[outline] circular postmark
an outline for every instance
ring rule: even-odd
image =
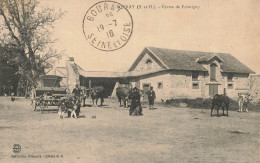
[[[132,34],[133,28],[133,22],[132,17],[130,13],[124,6],[117,2],[111,1],[101,1],[91,6],[87,11],[84,17],[83,22],[83,32],[86,38],[91,45],[97,49],[104,51],[112,51],[117,50],[121,48],[126,45]]]

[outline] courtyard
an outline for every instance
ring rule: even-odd
[[[253,112],[245,113],[241,113],[234,111],[230,111],[228,116],[215,117],[210,117],[210,109],[194,109],[183,107],[166,106],[163,104],[156,104],[156,110],[149,110],[146,104],[143,105],[143,116],[129,116],[128,109],[120,107],[116,99],[105,99],[104,106],[100,107],[96,106],[90,106],[82,107],[79,119],[69,118],[59,119],[56,109],[50,108],[42,114],[39,110],[35,112],[31,110],[30,101],[23,98],[19,98],[15,101],[11,102],[9,97],[0,97],[0,138],[1,142],[0,155],[0,162],[106,162],[122,162],[126,163],[135,162],[211,162],[248,162],[250,163],[259,162],[259,132],[260,112]],[[19,153],[14,153],[13,144],[19,144],[21,148]],[[91,102],[87,99],[87,104]]]

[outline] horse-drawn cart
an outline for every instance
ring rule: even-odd
[[[67,98],[67,96],[66,87],[60,87],[60,82],[62,79],[62,77],[54,75],[46,75],[39,78],[37,87],[34,91],[33,89],[32,98],[32,108],[35,112],[36,111],[38,107],[42,113],[43,113],[46,108],[50,106],[59,106],[62,100]]]

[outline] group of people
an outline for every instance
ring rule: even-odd
[[[63,118],[64,117],[64,113],[67,109],[68,113],[68,117],[78,118],[79,116],[81,105],[80,106],[80,101],[81,91],[78,84],[76,84],[75,87],[72,92],[73,96],[74,97],[70,99],[66,102],[65,100],[62,100],[61,105],[60,103],[58,114],[60,118]],[[139,116],[143,115],[142,110],[141,101],[140,103],[141,96],[139,92],[138,88],[135,87],[129,95],[128,98],[132,100],[131,105],[129,111],[129,115],[134,116]],[[156,98],[155,91],[154,93],[153,87],[150,87],[150,90],[146,93],[148,97],[149,105],[149,110],[153,110],[154,108],[154,101]]]
[[[242,111],[248,112],[248,105],[251,100],[252,100],[249,93],[238,93],[238,105],[239,107],[238,112],[244,112]],[[243,109],[243,105],[245,108],[246,109]]]
[[[129,94],[128,98],[132,100],[131,103],[131,105],[129,111],[129,115],[132,116],[139,116],[143,115],[142,110],[142,108],[140,100],[141,97],[139,92],[138,88],[134,87],[136,88],[133,88],[133,91]],[[154,108],[154,101],[156,98],[155,91],[154,91],[152,86],[151,86],[149,91],[146,93],[148,97],[149,105],[149,110],[153,110]]]
[[[68,115],[68,119],[69,117],[74,118],[78,118],[79,116],[81,106],[80,101],[81,91],[78,84],[76,84],[75,87],[72,92],[73,96],[73,97],[68,99],[68,101],[67,102],[64,98],[64,100],[62,100],[61,105],[60,103],[58,114],[61,119],[64,117],[64,113],[67,109]]]

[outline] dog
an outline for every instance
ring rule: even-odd
[[[67,110],[71,112],[70,117],[73,118],[71,117],[75,116],[73,117],[77,119],[76,111],[78,107],[78,101],[77,100],[73,100],[72,102],[73,106]]]

